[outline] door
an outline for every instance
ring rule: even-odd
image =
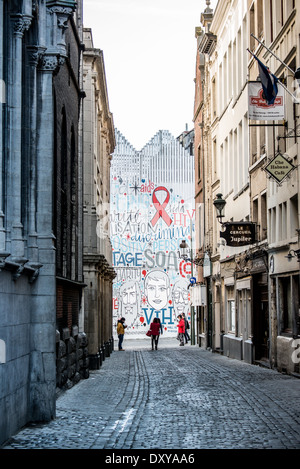
[[[265,360],[269,360],[269,316],[268,293],[268,285],[264,281],[265,275],[259,275],[254,279],[253,286],[253,341],[255,349],[255,361]]]

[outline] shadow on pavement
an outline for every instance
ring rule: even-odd
[[[124,337],[123,346],[124,350],[135,350],[146,349],[151,350],[151,338],[139,339],[133,339]],[[179,343],[175,337],[171,338],[166,338],[160,337],[158,345],[158,349],[171,348],[178,348],[183,349],[184,347],[179,347]],[[118,340],[114,338],[114,351],[118,352]],[[184,346],[191,348],[190,342]]]

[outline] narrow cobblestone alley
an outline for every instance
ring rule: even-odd
[[[150,351],[149,341],[124,341],[125,352],[114,351],[104,362],[100,370],[91,372],[90,378],[81,382],[58,397],[56,419],[47,424],[38,424],[27,426],[1,448],[4,449],[182,449],[300,449],[300,380],[276,371],[244,363],[192,346],[179,347],[175,339],[160,339],[159,351]]]

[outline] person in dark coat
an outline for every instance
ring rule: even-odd
[[[185,343],[187,343],[190,339],[190,337],[188,331],[189,327],[189,323],[186,317],[185,318],[185,313],[182,313],[182,316],[185,322]]]
[[[150,325],[151,336],[151,340],[152,350],[154,350],[154,344],[155,346],[155,350],[157,350],[158,343],[160,332],[161,325],[160,322],[156,316],[153,321]]]

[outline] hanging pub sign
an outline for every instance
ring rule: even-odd
[[[292,164],[279,152],[264,168],[267,173],[280,184],[295,168],[296,167]]]
[[[238,247],[247,245],[255,243],[255,232],[256,224],[252,222],[224,222],[225,230],[220,232],[220,237],[224,238],[228,246],[234,247]]]
[[[248,83],[248,97],[249,101],[248,112],[248,118],[251,120],[265,121],[276,120],[276,121],[285,119],[285,100],[284,89],[279,82],[277,83],[278,89],[278,93],[275,100],[274,104],[268,105],[264,97],[263,93],[263,89],[260,81],[252,81]]]

